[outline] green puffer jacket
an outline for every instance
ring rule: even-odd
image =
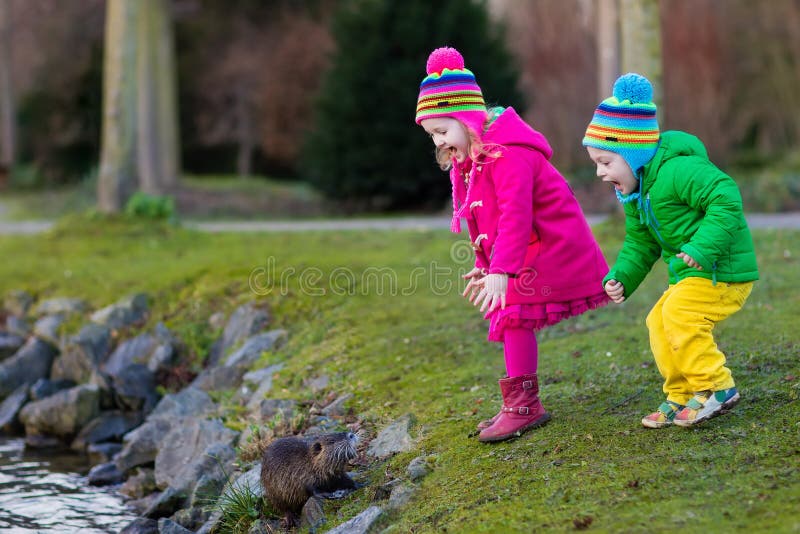
[[[612,279],[619,280],[624,286],[626,299],[633,293],[650,270],[660,254],[668,266],[670,285],[688,277],[700,277],[723,282],[744,282],[757,280],[759,276],[752,238],[743,213],[741,195],[735,181],[720,170],[709,161],[705,147],[697,137],[680,131],[668,131],[662,133],[658,150],[652,159],[641,171],[640,199],[624,204],[626,219],[626,237],[615,264],[602,283]],[[675,255],[683,251],[702,265],[702,270],[690,267]]]

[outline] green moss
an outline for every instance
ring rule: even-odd
[[[797,335],[799,233],[795,231],[755,231],[755,239],[762,276],[743,311],[716,327],[717,341],[727,357],[744,399],[732,413],[697,429],[645,430],[638,420],[662,401],[661,381],[650,354],[644,317],[666,284],[666,274],[660,264],[628,303],[588,313],[546,330],[539,335],[542,397],[554,420],[514,441],[489,446],[478,443],[472,434],[477,421],[495,412],[500,401],[496,383],[503,370],[501,349],[485,341],[486,327],[479,313],[460,298],[458,270],[468,267],[449,257],[454,238],[446,232],[357,232],[282,234],[202,234],[165,225],[111,219],[63,221],[53,233],[35,238],[0,236],[0,294],[23,288],[42,298],[53,295],[82,297],[97,309],[137,290],[150,294],[152,309],[145,329],[162,320],[188,345],[198,367],[218,333],[206,325],[210,314],[220,311],[227,315],[240,304],[251,300],[270,309],[274,325],[290,332],[287,344],[263,356],[258,365],[285,362],[269,395],[306,402],[334,393],[354,393],[349,403],[369,436],[407,412],[415,416],[412,434],[417,440],[415,450],[370,465],[362,475],[370,485],[345,499],[324,503],[330,521],[345,521],[370,505],[376,487],[393,477],[405,478],[408,461],[420,454],[436,455],[432,473],[422,480],[411,504],[381,520],[399,532],[495,532],[570,531],[583,527],[605,532],[667,532],[681,529],[788,532],[800,528],[794,512],[800,505],[797,399],[800,393]],[[614,220],[595,229],[607,256],[615,255],[623,238]],[[304,378],[328,375],[330,385],[316,398],[304,385]],[[251,423],[229,405],[225,424],[240,429]],[[379,287],[375,269],[387,269],[398,285]]]

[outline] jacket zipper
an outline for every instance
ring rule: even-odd
[[[661,247],[672,254],[677,254],[678,251],[676,251],[668,245],[661,235],[658,229],[660,225],[654,214],[650,200],[650,194],[647,193],[643,207],[645,214],[645,220],[642,222],[652,229]]]
[[[650,199],[650,195],[648,191],[643,201],[640,195],[639,200],[640,222],[644,224],[651,229],[662,249],[666,250],[674,256],[667,263],[668,269],[671,275],[678,281],[681,281],[673,266],[673,262],[677,253],[673,248],[669,246],[663,238],[658,229],[660,225],[653,211]]]

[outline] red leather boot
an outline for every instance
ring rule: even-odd
[[[500,416],[503,412],[501,411],[491,418],[480,421],[477,425],[477,429],[480,431],[490,427]]]
[[[536,374],[528,374],[511,378],[501,379],[499,383],[503,400],[503,406],[499,415],[489,427],[481,431],[478,439],[482,442],[492,442],[501,441],[521,435],[526,430],[540,426],[550,420],[550,416],[544,409],[539,399],[538,379]]]

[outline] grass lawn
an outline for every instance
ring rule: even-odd
[[[299,215],[305,218],[319,217],[326,214],[326,206],[320,195],[305,183],[274,180],[259,176],[245,178],[227,175],[186,175],[181,178],[179,192],[174,195],[180,217],[190,219],[270,219],[291,218]],[[96,179],[90,176],[79,183],[38,189],[17,189],[0,191],[0,220],[49,220],[94,209],[96,201]]]
[[[360,473],[369,485],[341,501],[326,501],[326,513],[332,525],[354,516],[372,503],[376,487],[394,477],[406,478],[405,468],[413,457],[427,454],[433,468],[409,504],[381,519],[388,532],[565,532],[583,528],[599,532],[798,532],[800,501],[800,376],[798,322],[800,310],[800,231],[756,231],[755,238],[762,276],[744,309],[717,327],[717,341],[727,355],[743,399],[733,412],[696,429],[645,430],[638,420],[662,402],[661,382],[648,348],[644,316],[666,285],[666,272],[659,265],[630,300],[564,322],[540,334],[540,377],[543,401],[554,420],[514,441],[491,445],[479,444],[472,434],[477,421],[496,412],[500,401],[496,380],[503,371],[501,347],[485,342],[486,327],[479,313],[461,299],[459,274],[468,268],[464,244],[447,232],[357,232],[286,234],[204,234],[163,226],[78,218],[65,220],[47,236],[0,237],[0,295],[23,288],[40,297],[81,296],[99,308],[135,290],[150,293],[152,312],[146,329],[161,320],[185,340],[195,360],[203,357],[215,334],[207,327],[208,316],[252,299],[270,308],[276,325],[290,330],[290,341],[276,353],[263,355],[261,365],[285,360],[286,366],[276,378],[273,396],[306,400],[352,392],[350,406],[370,436],[403,414],[414,415],[415,450],[366,466]],[[614,257],[622,240],[620,223],[611,221],[595,229],[608,258]],[[330,376],[328,390],[314,395],[302,385],[304,377]],[[226,420],[233,426],[245,425],[233,409]]]

